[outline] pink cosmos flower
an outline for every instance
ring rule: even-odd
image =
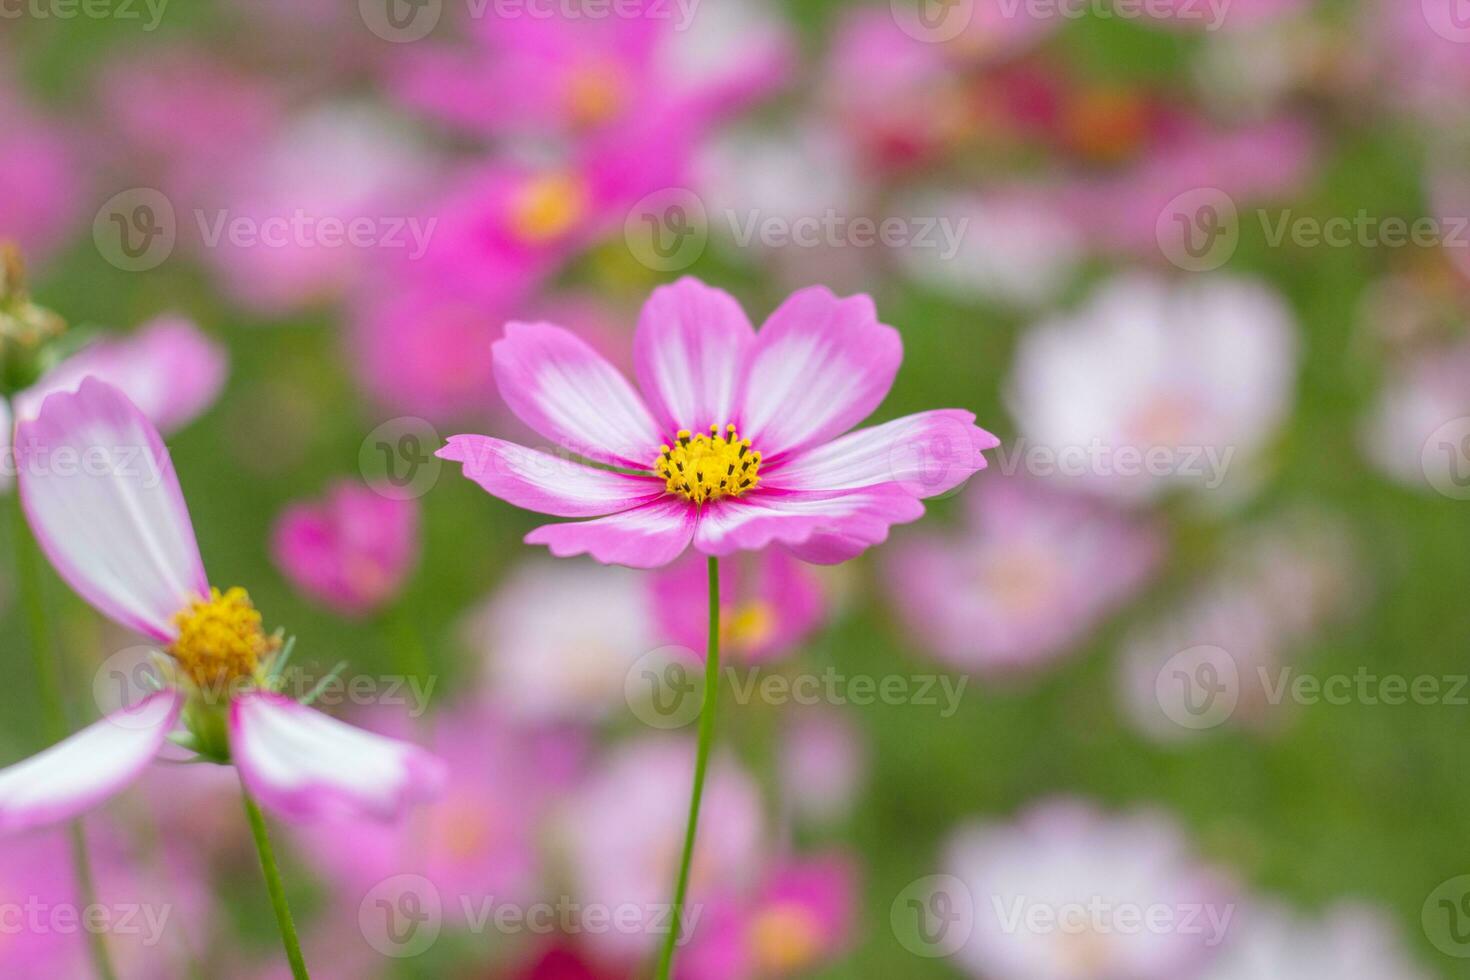
[[[651,736],[620,745],[606,761],[592,769],[593,776],[567,802],[561,832],[571,864],[577,899],[587,908],[617,909],[634,906],[642,913],[637,927],[588,934],[589,949],[600,959],[627,964],[646,954],[663,936],[668,884],[678,866],[680,843],[688,813],[688,789],[694,766],[694,744],[673,737]],[[697,933],[703,902],[715,892],[742,891],[758,880],[765,829],[760,791],[750,775],[728,756],[714,756],[706,789],[704,817],[695,853],[686,923]]]
[[[955,953],[955,960],[971,974],[991,980],[1178,980],[1206,964],[1230,934],[1235,908],[1230,887],[1218,873],[1200,863],[1175,821],[1152,811],[1111,817],[1082,800],[1054,800],[1035,805],[1011,824],[974,824],[958,830],[947,848],[946,870],[961,882],[974,911],[974,931]]]
[[[1393,921],[1383,910],[1353,903],[1338,903],[1319,917],[1308,918],[1273,902],[1243,909],[1232,940],[1218,960],[1200,976],[1198,980],[1304,980],[1428,980],[1430,974],[1418,964]]]
[[[840,299],[819,286],[797,292],[774,312],[757,335],[734,298],[690,278],[655,291],[641,313],[633,348],[642,395],[576,335],[548,323],[511,323],[493,353],[500,394],[520,420],[564,450],[621,472],[589,466],[487,436],[453,436],[439,456],[462,463],[466,476],[510,503],[554,516],[597,519],[543,526],[527,536],[527,543],[547,545],[558,558],[586,552],[601,562],[651,568],[669,563],[691,546],[709,556],[723,556],[780,543],[804,561],[837,564],[886,539],[889,526],[922,516],[922,498],[947,491],[986,465],[982,452],[999,444],[963,410],[930,411],[843,435],[878,406],[894,380],[902,355],[898,331],[879,322],[869,296]]]
[[[731,565],[720,581],[722,638],[721,647],[738,661],[753,662],[767,661],[793,652],[826,619],[827,607],[822,584],[810,569],[783,550],[770,550],[743,556]],[[705,619],[708,588],[706,568],[697,557],[690,555],[663,569],[648,580],[650,600],[665,640],[693,651],[704,651],[709,627]]]
[[[1466,108],[1464,94],[1470,83],[1470,58],[1466,58],[1466,42],[1470,40],[1470,28],[1459,0],[1418,0],[1412,4],[1389,0],[1375,0],[1362,6],[1363,23],[1357,27],[1355,37],[1370,38],[1377,57],[1376,74],[1377,89],[1388,93],[1396,103],[1415,113],[1427,127],[1441,133],[1464,121]]]
[[[444,781],[443,763],[417,747],[355,729],[274,692],[282,667],[279,636],[268,636],[244,589],[212,589],[205,572],[179,482],[156,428],[120,391],[91,377],[75,391],[51,394],[36,418],[23,421],[17,431],[20,499],[41,547],[64,580],[104,615],[161,645],[159,690],[25,761],[0,771],[0,830],[9,833],[72,818],[103,802],[135,780],[170,740],[214,761],[232,761],[249,792],[281,814],[302,819],[336,814],[392,818],[417,801],[432,797]],[[188,731],[174,739],[174,727],[182,717]]]
[[[1463,486],[1465,479],[1458,431],[1450,424],[1470,413],[1470,343],[1423,351],[1391,369],[1388,381],[1361,425],[1359,443],[1365,456],[1381,472],[1405,486],[1427,491],[1433,486]]]
[[[780,87],[792,70],[794,49],[788,26],[765,3],[754,2],[690,9],[684,24],[672,7],[648,3],[634,16],[595,18],[566,15],[483,18],[474,22],[476,44],[469,49],[435,48],[415,50],[400,59],[396,88],[401,100],[446,122],[482,135],[550,138],[555,141],[612,134],[653,117],[682,116],[703,128]],[[502,97],[509,90],[519,94],[514,100]]]
[[[917,535],[894,546],[885,565],[889,595],[909,631],[946,662],[967,670],[1005,672],[1039,666],[1058,657],[1145,584],[1162,557],[1163,543],[1159,529],[1151,523],[1019,476],[986,481],[966,493],[968,523],[963,533]]]
[[[1176,486],[1215,491],[1244,476],[1290,409],[1296,366],[1296,337],[1292,314],[1282,299],[1264,284],[1218,276],[1176,284],[1149,276],[1127,274],[1102,285],[1079,311],[1043,322],[1021,339],[1009,384],[1008,401],[1025,438],[1017,445],[1024,464],[1042,474],[1100,493],[1129,500],[1149,500]]]
[[[175,432],[204,412],[218,397],[228,373],[228,356],[224,348],[201,332],[192,321],[177,315],[164,315],[146,323],[131,334],[104,338],[82,349],[45,374],[37,384],[16,396],[17,414],[21,420],[37,416],[46,398],[56,392],[77,390],[84,378],[93,377],[119,389],[164,433]]]
[[[543,733],[510,727],[481,709],[457,707],[435,719],[433,747],[446,764],[449,777],[442,795],[417,810],[412,819],[389,824],[359,821],[326,821],[297,828],[302,852],[338,890],[339,901],[355,911],[374,886],[395,875],[414,874],[426,878],[437,889],[449,919],[459,922],[487,897],[499,903],[526,903],[539,898],[543,871],[539,839],[553,807],[580,774],[582,741],[566,732]]]
[[[587,723],[600,721],[625,704],[627,676],[641,658],[657,646],[651,626],[652,614],[645,584],[636,573],[621,569],[603,569],[589,563],[540,560],[519,565],[469,619],[464,630],[467,648],[484,664],[484,696],[497,713],[523,724]],[[567,615],[567,609],[580,610],[577,615]]]
[[[776,864],[752,894],[709,900],[703,920],[692,936],[675,974],[682,980],[754,980],[758,978],[808,975],[839,956],[850,941],[856,904],[856,869],[846,856],[836,854],[808,859],[792,859]]]
[[[312,599],[346,616],[360,617],[370,615],[396,599],[417,558],[419,511],[416,501],[389,498],[360,483],[342,481],[331,487],[323,501],[295,503],[277,519],[272,538],[272,553],[276,564],[293,584]]]

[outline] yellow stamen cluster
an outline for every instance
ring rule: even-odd
[[[252,677],[261,663],[280,648],[279,638],[265,634],[261,617],[244,589],[236,587],[223,593],[213,588],[208,599],[197,599],[174,617],[180,636],[167,651],[184,673],[200,688],[217,690],[232,683]]]
[[[806,969],[814,963],[822,947],[821,927],[810,910],[793,903],[781,903],[760,912],[749,927],[749,941],[763,975],[784,976]]]
[[[738,497],[757,485],[761,454],[750,449],[751,441],[741,439],[732,423],[722,435],[717,425],[711,425],[709,435],[692,436],[689,430],[679,431],[675,446],[663,445],[654,467],[655,473],[666,480],[666,490],[698,505],[727,496]]]
[[[588,194],[584,182],[574,175],[563,173],[551,173],[535,177],[527,181],[518,191],[513,202],[511,220],[516,235],[529,244],[543,244],[557,239],[577,224],[587,212]]]

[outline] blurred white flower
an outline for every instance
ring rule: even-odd
[[[1244,910],[1226,952],[1198,980],[1396,980],[1426,980],[1431,975],[1414,963],[1392,921],[1378,909],[1352,904],[1341,904],[1329,909],[1321,919],[1311,920],[1274,904]]]

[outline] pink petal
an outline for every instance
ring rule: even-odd
[[[597,461],[640,469],[650,468],[664,439],[643,401],[628,382],[606,359],[569,331],[548,323],[508,323],[504,338],[493,345],[494,372],[501,395],[515,414],[535,431],[578,454]]]
[[[154,760],[178,718],[183,699],[177,691],[165,690],[154,694],[135,705],[116,711],[55,745],[0,772],[0,833],[13,833],[74,818],[95,807],[126,787]]]
[[[120,391],[94,378],[86,378],[75,393],[55,393],[45,401],[37,419],[21,422],[17,429],[16,447],[21,499],[37,540],[63,579],[87,601],[120,624],[167,643],[176,635],[172,617],[209,588],[189,514],[169,455],[152,423]]]
[[[640,568],[651,568],[664,565],[678,557],[689,546],[697,520],[695,507],[680,498],[669,496],[637,508],[591,521],[545,525],[536,529],[525,537],[526,544],[546,544],[553,555],[561,558],[587,553],[600,562]]]
[[[652,477],[640,478],[598,469],[563,458],[490,437],[465,435],[451,437],[437,455],[441,458],[462,463],[464,475],[495,496],[524,509],[562,517],[592,517],[616,513],[648,503],[665,492],[662,483]]]
[[[902,358],[902,345],[897,331],[879,322],[872,299],[864,294],[840,299],[824,287],[813,287],[796,292],[770,316],[758,333],[743,376],[739,425],[742,436],[748,437],[767,459],[823,442],[843,434],[875,410],[889,391]]]
[[[837,495],[775,491],[757,493],[744,498],[726,498],[704,507],[694,539],[695,548],[708,555],[724,556],[739,550],[757,550],[778,543],[795,549],[817,537],[837,536],[862,545],[857,551],[885,540],[889,525],[917,520],[925,510],[915,496],[892,484]],[[839,561],[854,556],[846,553]]]
[[[436,797],[448,776],[444,762],[418,746],[358,729],[281,695],[255,691],[236,698],[230,708],[231,753],[243,783],[254,797],[281,815],[295,819],[374,817],[385,821],[397,818],[410,806]]]
[[[747,317],[732,295],[687,276],[672,285],[657,288],[641,311],[633,344],[637,379],[656,416],[671,436],[682,428],[697,432],[733,421],[740,366],[756,335]]]
[[[121,390],[161,431],[170,432],[193,420],[213,403],[224,383],[229,363],[223,348],[203,334],[190,320],[174,317],[164,317],[150,323],[131,336],[100,342],[89,346],[53,369],[38,384],[17,397],[19,417],[34,418],[47,395],[60,391],[75,391],[85,377],[92,376]]]
[[[918,497],[928,497],[947,492],[987,465],[982,451],[999,446],[998,438],[974,425],[975,415],[963,410],[936,410],[913,415],[851,433],[761,470],[762,487],[801,490],[844,490],[895,482]]]

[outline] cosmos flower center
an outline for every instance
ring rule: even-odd
[[[567,107],[574,121],[579,125],[592,126],[608,121],[616,115],[623,105],[625,84],[622,74],[615,64],[604,62],[594,62],[579,69],[570,76],[566,95]]]
[[[574,175],[563,173],[550,173],[529,179],[519,189],[513,202],[511,219],[515,232],[523,241],[533,244],[545,243],[559,238],[579,222],[587,211],[587,192],[583,182]]]
[[[692,436],[690,430],[680,430],[673,446],[663,445],[654,467],[656,474],[666,480],[666,490],[698,505],[728,496],[738,497],[759,484],[760,452],[751,450],[750,440],[741,438],[732,423],[722,433],[717,425],[711,425],[709,435]]]
[[[215,587],[207,599],[197,599],[173,617],[179,636],[167,651],[189,678],[200,688],[216,688],[254,676],[260,663],[279,649],[279,639],[265,634],[261,618],[244,589],[235,587],[223,593]]]
[[[786,975],[810,966],[818,957],[822,946],[821,929],[810,910],[794,903],[780,903],[760,912],[749,927],[749,939],[755,958],[767,974]]]

